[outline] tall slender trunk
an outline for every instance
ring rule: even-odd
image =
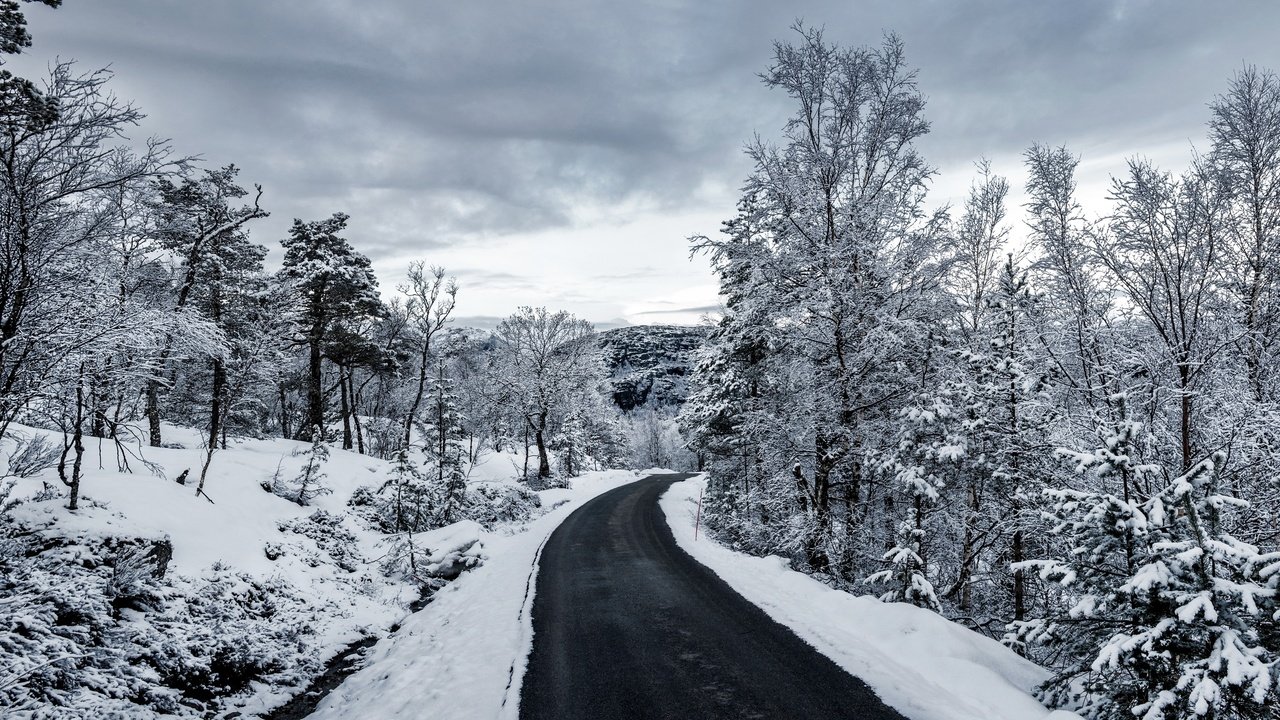
[[[522,480],[527,482],[529,475],[529,463],[530,457],[529,446],[529,430],[532,422],[526,417],[525,420],[523,438],[523,446],[524,450],[523,459]]]
[[[107,437],[108,417],[109,391],[104,388],[105,380],[112,366],[112,358],[107,358],[104,371],[97,373],[90,387],[90,400],[92,417],[90,435],[95,438],[102,439]]]
[[[1179,378],[1180,402],[1180,438],[1182,469],[1183,474],[1191,469],[1193,457],[1192,426],[1193,399],[1191,392],[1191,370],[1188,363],[1182,362],[1177,367]]]
[[[289,439],[292,437],[287,395],[285,386],[282,382],[278,387],[280,407],[280,430],[282,438]]]
[[[830,509],[829,505],[831,476],[835,463],[831,445],[825,433],[820,431],[815,442],[816,457],[812,497],[814,517],[814,525],[806,542],[806,554],[809,565],[817,572],[825,572],[828,568],[830,560],[822,546],[831,529]]]
[[[153,378],[148,379],[146,386],[146,404],[145,413],[148,422],[149,436],[149,443],[151,447],[160,447],[162,443],[162,434],[160,422],[159,401],[160,382],[158,378]]]
[[[324,416],[322,378],[322,352],[321,343],[322,339],[317,328],[312,331],[309,341],[309,369],[307,393],[308,397],[307,426],[304,439],[310,440],[317,427],[322,433],[324,429]]]
[[[1024,572],[1021,568],[1014,570],[1014,621],[1024,621],[1026,614],[1026,592]],[[1019,527],[1013,534],[1011,551],[1012,561],[1015,565],[1024,561],[1024,543],[1023,530]]]
[[[959,609],[966,612],[972,608],[972,582],[976,561],[977,522],[980,510],[980,500],[976,480],[970,479],[967,495],[968,504],[964,525],[964,534],[961,551],[961,567],[957,582],[960,590]]]
[[[547,425],[549,411],[543,408],[538,416],[538,423],[535,427],[535,439],[537,447],[539,459],[539,478],[546,479],[550,477],[551,473],[549,459],[544,437]]]
[[[82,463],[84,451],[83,438],[84,413],[85,409],[84,384],[84,362],[80,367],[76,390],[76,412],[74,422],[72,445],[74,456],[71,480],[69,484],[69,510],[78,510],[78,505],[82,475]]]
[[[220,438],[223,433],[224,398],[227,382],[225,364],[222,358],[216,356],[212,362],[212,379],[209,430],[205,457],[196,491],[197,496],[202,495],[212,458],[219,445]]]
[[[347,369],[339,364],[338,369],[339,375],[338,382],[340,393],[340,410],[343,428],[343,437],[342,446],[344,450],[353,450],[353,437],[351,423],[351,405],[348,394],[348,385],[346,381],[346,375]]]
[[[348,374],[348,394],[352,407],[352,420],[354,429],[357,453],[365,454],[365,448],[360,417],[360,410],[359,395],[354,381],[353,372]]]
[[[420,354],[419,372],[414,397],[406,416],[405,423],[404,445],[407,447],[411,444],[413,424],[415,420],[423,398],[428,374],[428,367],[430,343],[429,336],[424,342]]]

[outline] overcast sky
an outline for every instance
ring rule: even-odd
[[[141,133],[170,138],[180,153],[202,155],[210,165],[238,164],[245,184],[261,183],[271,217],[252,226],[254,239],[276,249],[293,217],[316,219],[340,210],[352,215],[348,238],[373,260],[386,292],[391,292],[411,259],[443,265],[460,280],[459,313],[477,325],[524,304],[567,309],[600,324],[692,322],[718,299],[705,260],[688,258],[688,236],[713,233],[733,213],[738,187],[750,169],[740,150],[753,133],[775,136],[790,107],[755,77],[769,65],[772,40],[787,37],[794,18],[825,26],[830,40],[849,45],[875,44],[887,29],[900,33],[919,75],[934,130],[921,147],[940,172],[931,203],[961,202],[976,158],[985,156],[1020,189],[1020,154],[1031,142],[1066,144],[1080,155],[1083,192],[1099,213],[1109,174],[1122,171],[1124,157],[1140,153],[1178,170],[1194,144],[1203,148],[1206,105],[1245,62],[1280,69],[1280,2],[991,2],[667,0],[644,2],[548,0],[66,0],[60,9],[26,5],[35,44],[13,67],[35,76],[56,56],[77,59],[86,70],[110,65],[116,74],[112,87],[149,115]]]

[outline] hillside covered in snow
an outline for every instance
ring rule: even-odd
[[[694,355],[707,337],[707,329],[698,326],[652,325],[636,325],[608,330],[600,333],[599,344],[605,357],[611,383],[614,401],[621,410],[630,411],[649,403],[661,406],[678,406],[684,402],[688,394],[687,377],[691,372]]]

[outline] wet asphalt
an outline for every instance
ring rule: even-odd
[[[869,688],[772,619],[678,547],[657,501],[670,484],[688,475],[656,475],[602,494],[572,513],[549,538],[541,556],[532,611],[534,642],[521,690],[520,717],[526,720],[788,719],[905,720],[881,702]]]

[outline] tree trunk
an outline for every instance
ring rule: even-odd
[[[348,394],[352,407],[352,418],[355,436],[357,453],[365,454],[365,448],[363,437],[359,411],[359,398],[352,374],[348,374]]]
[[[1188,472],[1191,468],[1193,457],[1192,428],[1192,398],[1190,386],[1191,382],[1191,370],[1188,364],[1184,362],[1178,365],[1180,392],[1180,437],[1182,468],[1183,473]]]
[[[551,473],[549,459],[544,437],[548,418],[548,411],[543,408],[538,417],[538,423],[535,429],[535,439],[538,451],[539,459],[539,478],[544,480],[550,477]]]
[[[292,437],[286,389],[283,383],[278,386],[280,406],[280,429],[282,438],[289,439]]]
[[[162,443],[162,435],[160,423],[160,415],[158,405],[160,382],[157,378],[152,378],[147,381],[146,392],[146,406],[145,413],[147,418],[149,431],[149,443],[151,447],[160,447]]]
[[[218,446],[223,427],[224,398],[227,381],[225,364],[221,358],[213,358],[209,431],[207,439],[206,455],[196,490],[197,497],[202,494],[211,460]]]
[[[307,392],[308,398],[307,425],[305,439],[310,440],[317,428],[324,432],[324,417],[322,375],[322,356],[321,339],[317,330],[313,329],[309,342],[309,371]]]
[[[429,338],[421,349],[419,371],[414,398],[406,415],[405,426],[404,444],[406,448],[411,444],[413,423],[416,417],[424,394],[428,371],[429,349]]]
[[[1026,596],[1024,571],[1018,567],[1014,572],[1014,621],[1024,621],[1026,614]],[[1024,561],[1024,551],[1023,532],[1020,528],[1013,533],[1012,546],[1012,560],[1015,565]]]
[[[523,438],[523,445],[524,451],[523,460],[522,481],[527,482],[529,475],[529,461],[530,457],[529,448],[529,430],[531,423],[526,416]]]
[[[959,603],[959,609],[966,612],[972,608],[972,581],[976,559],[975,545],[977,541],[976,534],[976,526],[979,510],[979,500],[978,491],[974,482],[970,481],[967,494],[968,504],[964,525],[964,536],[961,551],[961,564],[959,576],[957,580],[960,592]]]
[[[353,439],[351,423],[351,408],[348,395],[348,386],[346,380],[346,369],[339,364],[338,369],[339,375],[338,382],[340,393],[340,409],[343,428],[343,434],[342,447],[345,451],[353,449]]]
[[[98,374],[90,388],[90,401],[92,417],[90,435],[95,438],[102,439],[107,437],[108,420],[107,407],[109,403],[109,393],[103,389],[101,384],[111,368],[111,358],[108,358],[105,371]]]
[[[829,498],[831,477],[835,462],[832,456],[830,444],[824,433],[819,433],[815,446],[816,455],[813,494],[814,526],[806,543],[807,562],[815,572],[824,572],[828,569],[830,561],[826,553],[821,547],[823,539],[829,535],[831,526]]]
[[[82,461],[84,452],[83,437],[84,412],[85,404],[83,382],[83,374],[84,366],[82,362],[76,390],[76,411],[74,423],[72,446],[74,453],[72,476],[69,484],[70,488],[69,509],[74,511],[78,509],[78,505],[81,483]]]

